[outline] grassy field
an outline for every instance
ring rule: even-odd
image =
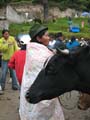
[[[88,25],[88,18],[87,17],[85,18],[76,18],[72,19],[73,24],[75,24],[79,25],[80,29],[80,32],[79,33],[75,33],[69,32],[69,30],[68,19],[66,18],[62,18],[55,20],[57,21],[53,23],[52,21],[51,23],[51,21],[46,24],[43,24],[47,26],[48,26],[50,34],[51,33],[61,32],[59,31],[63,32],[63,33],[66,38],[70,38],[72,34],[73,35],[74,35],[79,38],[83,37],[86,38],[90,38],[90,25]],[[28,33],[30,28],[34,22],[30,22],[32,23],[28,23],[16,24],[15,23],[10,25],[10,30],[11,34],[15,36],[16,35],[20,33]],[[83,29],[81,26],[81,22],[84,21],[85,23],[85,25]]]

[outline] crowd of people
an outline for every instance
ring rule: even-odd
[[[8,70],[10,70],[10,75],[12,79],[12,89],[15,90],[20,90],[20,104],[19,109],[20,119],[23,120],[65,120],[63,111],[60,103],[58,100],[58,98],[55,98],[51,100],[45,100],[40,102],[36,104],[31,104],[26,100],[25,95],[29,87],[31,86],[38,74],[41,70],[43,67],[44,63],[47,59],[55,54],[55,50],[59,49],[58,48],[62,49],[66,49],[70,50],[76,47],[80,46],[80,44],[74,36],[71,37],[70,41],[66,42],[64,40],[64,36],[62,32],[59,32],[54,35],[48,33],[48,27],[46,27],[40,24],[36,24],[31,27],[29,32],[30,36],[31,37],[27,39],[24,35],[20,40],[20,47],[18,47],[17,43],[14,37],[10,36],[9,30],[3,30],[2,32],[2,36],[0,39],[0,51],[2,54],[1,65],[1,69],[0,88],[0,94],[4,94],[6,79]]]

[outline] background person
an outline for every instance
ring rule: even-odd
[[[23,76],[21,89],[20,100],[20,109],[19,111],[21,120],[64,120],[64,117],[62,109],[60,104],[57,98],[50,100],[45,100],[40,102],[36,104],[32,104],[28,103],[25,97],[27,91],[34,81],[38,74],[41,70],[43,67],[44,63],[48,57],[52,56],[53,55],[52,51],[50,51],[47,47],[47,46],[49,43],[50,38],[48,34],[48,28],[38,24],[33,25],[30,30],[31,41],[32,42],[27,45],[26,57],[26,61],[25,63]]]
[[[60,32],[56,33],[56,41],[54,45],[54,49],[55,48],[65,49],[64,37],[62,33],[63,32]]]
[[[68,24],[69,26],[72,25],[73,21],[72,23],[72,19],[69,15],[68,20]]]
[[[0,51],[0,66],[1,68],[1,63],[2,53]]]
[[[79,45],[80,47],[80,43],[77,41],[75,36],[71,36],[71,40],[66,43],[66,48],[70,50],[71,50],[78,47]]]
[[[84,20],[82,20],[81,25],[82,28],[84,28],[85,24]]]
[[[26,54],[26,47],[28,43],[29,43],[31,38],[30,37],[26,35],[22,35],[19,41],[20,41],[20,43],[21,49],[15,52],[13,56],[11,58],[8,64],[8,67],[14,69],[15,69],[17,77],[19,84],[20,85],[21,85],[23,73],[24,66],[25,62]]]
[[[55,39],[56,39],[54,34],[53,33],[49,33],[49,37],[50,37],[49,43],[47,47],[51,50],[54,48],[54,45],[56,41]]]
[[[61,33],[63,32],[58,32],[57,34],[56,32],[55,38],[56,39],[51,42],[49,42],[48,48],[53,49],[58,49],[56,48],[65,49],[64,38],[63,34]]]
[[[2,31],[2,38],[0,40],[0,50],[2,53],[2,61],[1,65],[2,73],[0,81],[1,87],[3,91],[5,88],[6,77],[8,70],[8,62],[13,54],[14,54],[15,51],[18,50],[18,47],[16,42],[14,38],[15,37],[10,36],[9,34],[9,30],[5,30],[7,29],[3,30]],[[14,90],[18,90],[18,85],[15,71],[13,69],[9,69],[12,77],[12,89]]]
[[[88,23],[88,27],[90,28],[90,18],[89,16],[87,23]]]

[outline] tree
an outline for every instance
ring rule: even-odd
[[[48,0],[32,0],[33,3],[37,3],[38,5],[38,3],[42,5],[43,6],[43,10],[44,22],[47,22],[48,18]]]
[[[6,6],[11,0],[0,0],[0,7]]]
[[[43,0],[42,3],[43,1],[42,5],[43,4],[44,16],[44,22],[47,22],[48,18],[48,0]]]

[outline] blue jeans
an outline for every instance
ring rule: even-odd
[[[1,85],[3,90],[4,90],[5,86],[6,78],[8,70],[8,61],[6,61],[2,60],[1,66],[2,72],[0,82]],[[12,88],[17,87],[18,88],[19,87],[18,84],[16,74],[14,70],[13,69],[9,69],[11,74],[12,80]]]

